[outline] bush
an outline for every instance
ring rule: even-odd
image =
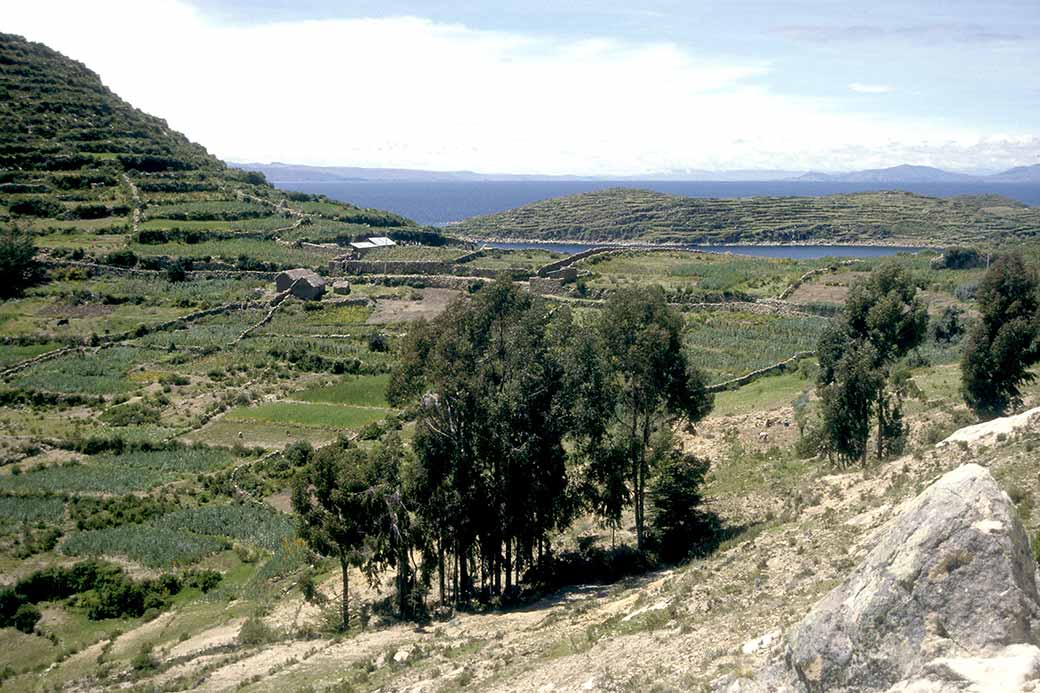
[[[128,249],[122,249],[110,253],[104,257],[104,263],[115,266],[128,268],[136,266],[138,262],[138,258],[134,252]]]
[[[103,421],[117,427],[135,425],[160,424],[160,414],[158,409],[142,402],[117,405],[106,410],[99,418]]]
[[[244,622],[238,634],[238,644],[246,646],[260,645],[270,642],[275,639],[275,633],[270,627],[259,618],[255,617],[251,617]]]
[[[0,285],[0,298],[18,296],[27,288],[40,280],[43,274],[43,269],[35,259],[36,249],[31,236],[27,233],[11,228],[0,233],[0,276],[4,277]]]
[[[978,268],[984,266],[985,262],[976,249],[970,248],[953,246],[946,249],[940,257],[933,260],[931,264],[933,269],[950,269],[957,270]]]
[[[187,278],[187,273],[191,268],[191,261],[180,258],[166,266],[166,272],[167,280],[174,283],[179,282],[184,282]]]
[[[377,332],[370,335],[367,342],[368,348],[371,352],[385,353],[390,350],[390,345],[388,337],[382,333]]]
[[[200,570],[196,571],[188,571],[186,578],[186,584],[190,587],[197,589],[204,593],[207,593],[219,585],[223,577],[220,572],[213,570]]]
[[[18,608],[13,617],[12,624],[16,629],[24,633],[32,633],[36,624],[41,618],[41,613],[37,607],[31,604],[21,604]]]
[[[959,308],[955,306],[950,306],[945,309],[939,318],[932,323],[931,331],[933,340],[937,343],[953,343],[960,337],[964,330],[963,319],[964,312]]]
[[[650,505],[650,525],[661,559],[671,562],[685,558],[702,539],[706,531],[705,521],[698,509],[702,501],[700,490],[709,467],[708,463],[693,456],[674,452],[663,461],[652,481],[649,491]]]
[[[9,207],[9,211],[13,214],[24,216],[45,217],[61,217],[64,213],[64,207],[60,204],[52,200],[44,198],[28,198],[14,203]]]
[[[139,672],[143,672],[155,670],[158,666],[158,661],[152,651],[152,646],[143,643],[139,652],[131,661],[131,666],[134,671]]]

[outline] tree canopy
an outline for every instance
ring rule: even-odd
[[[1021,402],[1020,385],[1035,378],[1027,369],[1040,361],[1040,302],[1037,279],[1018,255],[1006,255],[997,259],[984,276],[978,288],[977,301],[981,319],[971,331],[966,342],[962,360],[962,393],[970,409],[979,417],[989,418],[1001,415]]]
[[[836,317],[820,337],[817,350],[820,367],[818,381],[826,451],[844,462],[865,460],[872,419],[877,420],[877,454],[879,458],[900,448],[898,443],[903,437],[901,402],[902,390],[889,388],[891,365],[922,342],[927,333],[928,318],[925,306],[916,295],[917,289],[908,271],[893,263],[886,263],[877,268],[869,277],[851,288],[842,313]]]

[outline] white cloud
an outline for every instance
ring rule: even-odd
[[[886,94],[895,91],[894,87],[890,85],[878,84],[869,84],[854,82],[848,85],[850,90],[857,93],[870,94]]]
[[[479,30],[409,17],[347,20],[291,21],[245,26],[220,26],[179,0],[97,0],[93,2],[38,0],[4,8],[4,28],[45,43],[91,66],[120,95],[229,160],[541,173],[638,173],[685,168],[836,168],[873,163],[877,158],[925,147],[937,161],[947,152],[981,146],[1005,155],[1010,142],[1030,142],[1025,133],[1012,134],[988,148],[984,134],[935,122],[844,112],[842,102],[777,94],[765,85],[773,67],[766,61],[726,61],[697,55],[673,43],[632,43],[600,38],[574,40]]]

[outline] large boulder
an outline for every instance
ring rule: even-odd
[[[969,463],[948,473],[908,504],[901,513],[878,531],[876,544],[852,575],[820,601],[788,635],[783,660],[762,672],[756,683],[730,681],[729,690],[870,691],[1020,690],[1040,675],[1040,605],[1029,541],[1011,502],[984,467]]]

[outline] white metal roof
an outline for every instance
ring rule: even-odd
[[[353,248],[360,249],[370,249],[378,247],[377,245],[368,241],[361,241],[359,242],[351,242],[350,244]]]
[[[397,244],[391,239],[387,237],[371,237],[367,240],[377,247],[382,247],[393,246]]]

